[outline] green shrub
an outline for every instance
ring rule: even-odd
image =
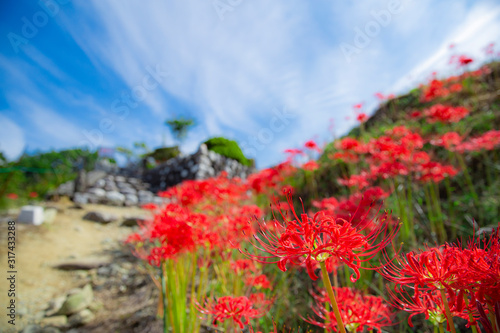
[[[204,142],[207,146],[208,149],[226,157],[233,159],[246,166],[251,166],[252,164],[251,160],[247,159],[244,155],[241,149],[236,141],[231,140],[221,137],[214,137]]]
[[[171,147],[165,147],[159,148],[150,153],[145,156],[148,157],[152,157],[159,163],[164,162],[172,158],[177,157],[180,153],[179,147],[178,146],[175,146]]]

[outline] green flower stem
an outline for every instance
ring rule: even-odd
[[[478,333],[477,328],[476,329],[477,322],[473,325],[471,325],[471,330],[472,328],[473,333]],[[472,322],[474,321],[474,319],[470,311],[466,311],[468,312],[469,321]],[[465,304],[467,308],[469,308],[469,304],[467,296],[465,297],[464,298]]]
[[[444,330],[443,323],[439,323],[438,326],[440,333],[444,333],[445,331]]]
[[[448,323],[450,327],[452,333],[456,333],[455,327],[453,321],[453,317],[452,317],[448,302],[445,291],[444,289],[440,289],[442,299],[445,307],[445,311]]]
[[[166,263],[162,262],[160,271],[161,277],[161,290],[162,294],[163,310],[163,329],[164,333],[168,333],[168,328],[167,305],[167,299],[166,290],[167,286],[166,285],[165,268],[165,264]]]
[[[336,318],[338,329],[339,327],[339,332],[343,333],[347,333],[346,332],[337,303],[335,297],[326,266],[325,262],[320,262],[320,265],[322,273],[322,279],[330,299],[331,303]]]
[[[473,197],[475,205],[479,207],[479,201],[478,196],[476,192],[470,175],[468,171],[467,166],[464,159],[462,155],[456,153],[457,159],[464,174],[464,177],[468,187]]]

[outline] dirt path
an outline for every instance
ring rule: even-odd
[[[50,204],[60,210],[52,223],[39,226],[32,226],[17,224],[15,253],[17,274],[16,289],[16,301],[17,307],[16,330],[12,330],[12,326],[7,324],[5,311],[0,311],[0,331],[8,330],[14,332],[40,318],[49,301],[71,289],[79,286],[80,280],[77,271],[63,271],[52,267],[56,264],[69,260],[95,258],[101,260],[112,260],[110,253],[132,232],[130,228],[119,226],[124,216],[147,216],[148,212],[136,207],[114,207],[98,205],[88,205],[81,209],[74,209],[72,203],[66,202]],[[96,211],[116,214],[119,220],[106,225],[81,219],[89,211]],[[2,272],[7,272],[7,223],[0,223],[0,268]],[[0,301],[2,310],[7,301],[8,282],[2,273],[0,281]]]

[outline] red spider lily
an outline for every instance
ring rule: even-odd
[[[350,150],[358,152],[361,147],[362,147],[362,143],[354,138],[347,137],[342,139],[335,142],[335,146],[337,149],[346,150]]]
[[[360,123],[364,123],[368,118],[368,116],[364,113],[359,113],[356,118],[356,120]]]
[[[202,313],[212,315],[214,316],[213,325],[217,326],[218,321],[224,322],[225,320],[230,319],[242,329],[249,321],[249,319],[262,317],[266,313],[272,301],[267,301],[260,295],[254,295],[249,298],[245,296],[236,297],[228,296],[218,298],[216,304],[212,300],[206,299],[204,307],[197,305],[198,310]]]
[[[275,218],[272,222],[274,229],[269,231],[265,224],[261,225],[260,235],[253,235],[257,243],[253,245],[258,249],[271,255],[269,256],[254,255],[240,249],[242,253],[258,262],[270,264],[276,263],[281,271],[286,271],[286,264],[298,265],[305,263],[309,275],[314,281],[319,277],[313,272],[317,262],[323,262],[330,257],[336,257],[354,271],[351,281],[356,281],[359,277],[359,271],[362,262],[367,262],[390,243],[399,229],[399,225],[391,231],[388,230],[387,219],[379,219],[367,237],[360,233],[364,228],[353,227],[354,221],[349,221],[321,213],[316,213],[312,219],[303,213],[300,218],[296,215],[293,205],[291,196],[287,196],[288,204],[294,220],[290,220],[280,211],[285,223],[280,223]],[[381,241],[377,242],[378,236],[382,237]],[[278,259],[273,261],[268,259]]]
[[[370,228],[375,225],[370,222],[375,217],[373,213],[376,213],[371,210],[371,206],[376,203],[377,205],[382,200],[388,197],[389,193],[386,192],[379,187],[374,186],[365,189],[361,192],[355,193],[339,202],[335,210],[329,214],[333,214],[339,218],[352,221],[355,227],[361,227],[366,226]],[[392,223],[388,216],[384,215],[382,218],[387,219],[387,223]]]
[[[231,269],[236,272],[234,273],[240,274],[247,271],[251,271],[255,270],[255,265],[253,261],[249,259],[239,259],[235,261],[230,263]]]
[[[393,315],[391,309],[382,298],[370,295],[364,295],[358,290],[343,287],[345,288],[334,288],[334,292],[337,300],[344,325],[351,332],[360,332],[365,329],[370,330],[376,329],[380,331],[382,327],[393,325],[392,319]],[[312,293],[315,303],[313,310],[316,315],[322,319],[321,322],[310,318],[305,320],[311,324],[325,328],[331,331],[337,332],[337,323],[334,313],[329,311],[325,307],[325,303],[329,302],[328,296],[325,290],[320,290],[320,294]]]
[[[329,158],[335,160],[341,160],[345,162],[346,163],[354,163],[358,161],[359,160],[359,156],[357,154],[347,151],[345,152],[337,152],[333,154],[329,155]]]
[[[295,157],[299,155],[303,155],[305,154],[302,150],[298,149],[287,149],[284,151],[287,155],[288,153],[287,162],[292,162],[295,158]]]
[[[485,304],[492,306],[497,302],[500,302],[500,273],[500,226],[492,232],[490,236],[482,239],[472,239],[468,244],[467,249],[461,249],[460,243],[456,247],[456,251],[459,251],[464,258],[465,264],[461,266],[461,271],[456,282],[453,287],[466,290],[476,299]]]
[[[418,166],[418,170],[421,174],[416,179],[423,182],[432,182],[437,183],[441,182],[445,178],[450,177],[454,177],[459,172],[451,166],[446,166],[441,164],[437,162],[428,162],[422,164]]]
[[[250,276],[246,278],[245,284],[251,286],[252,286],[258,289],[272,289],[271,284],[266,275],[262,274],[259,275],[254,277],[255,276]]]
[[[457,67],[462,67],[467,65],[473,62],[473,59],[464,55],[456,56],[458,55],[453,55],[450,60],[450,65],[451,63],[455,63],[459,66]]]
[[[247,183],[249,184],[250,188],[254,190],[258,194],[270,192],[275,192],[281,182],[283,182],[285,178],[291,175],[296,172],[296,168],[291,165],[290,161],[280,164],[271,168],[264,169],[256,173],[251,174],[247,179]]]
[[[456,132],[447,132],[441,136],[436,139],[430,141],[430,143],[437,146],[441,146],[447,149],[451,149],[456,146],[462,143],[462,137]]]
[[[339,204],[337,199],[333,197],[329,198],[325,198],[319,201],[315,200],[312,201],[312,205],[320,210],[324,210],[328,211],[333,212],[334,210],[338,205]]]
[[[304,145],[304,147],[311,150],[316,150],[314,151],[320,152],[322,151],[318,146],[315,141],[311,140],[308,140]]]
[[[140,207],[147,210],[155,211],[159,209],[159,208],[156,204],[152,203],[147,203],[149,204],[145,204]]]
[[[424,113],[428,118],[428,122],[431,123],[439,122],[446,123],[453,123],[457,122],[469,114],[469,110],[464,107],[454,107],[440,104],[436,104],[429,108],[425,110]]]
[[[309,171],[314,171],[318,169],[319,168],[319,164],[315,161],[310,161],[306,163],[305,162],[302,166],[302,169]]]
[[[443,324],[446,320],[445,307],[439,291],[435,290],[423,289],[411,296],[406,290],[401,290],[395,293],[387,287],[390,297],[390,302],[392,306],[406,312],[411,313],[408,319],[408,323],[410,327],[414,327],[412,320],[413,317],[419,314],[424,314],[426,320],[430,320],[434,325]],[[474,312],[473,308],[465,306],[464,298],[463,294],[456,295],[453,291],[452,293],[454,297],[447,297],[448,302],[452,316],[456,317],[460,317],[469,321],[468,314],[470,312]]]
[[[396,284],[396,287],[412,286],[418,294],[419,288],[427,288],[435,290],[446,289],[452,296],[452,285],[456,283],[459,279],[459,275],[466,259],[458,253],[455,248],[442,246],[437,248],[430,248],[424,251],[416,252],[413,251],[408,253],[402,258],[398,258],[399,264],[393,260],[389,260],[382,273],[384,277]]]
[[[356,187],[360,189],[362,189],[370,185],[371,180],[373,177],[368,173],[363,171],[361,174],[357,175],[353,175],[350,177],[346,179],[342,179],[342,178],[337,179],[337,182],[341,185],[349,187]]]
[[[385,95],[379,92],[378,92],[374,94],[376,98],[377,97],[380,100],[387,100],[392,99],[396,96],[393,94],[389,94],[385,96]]]
[[[7,198],[12,200],[16,200],[18,199],[18,195],[14,193],[8,193],[6,196]]]
[[[436,79],[430,81],[428,86],[423,90],[422,97],[422,101],[427,102],[432,100],[438,97],[445,97],[452,93],[460,92],[463,88],[462,84],[457,82],[452,84],[447,87],[444,82]],[[446,85],[455,80],[448,79]]]
[[[379,166],[371,166],[371,172],[372,177],[380,177],[384,179],[392,178],[398,175],[407,175],[409,172],[408,168],[403,164],[399,162],[387,162],[382,164]]]
[[[37,198],[38,197],[38,193],[36,192],[30,192],[29,195],[30,198]]]
[[[353,104],[353,108],[357,110],[361,109],[362,108],[364,103],[359,103],[354,105]]]
[[[500,130],[490,130],[490,131],[483,133],[483,135],[473,138],[456,146],[455,150],[459,152],[471,151],[492,150],[496,148],[496,147],[500,145]]]
[[[420,111],[414,111],[410,113],[410,117],[414,119],[420,118],[422,116],[422,112]]]

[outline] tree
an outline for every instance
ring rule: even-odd
[[[172,133],[179,143],[183,141],[183,140],[186,136],[189,129],[191,127],[194,125],[194,119],[186,119],[182,117],[165,121],[165,125],[169,127]]]

